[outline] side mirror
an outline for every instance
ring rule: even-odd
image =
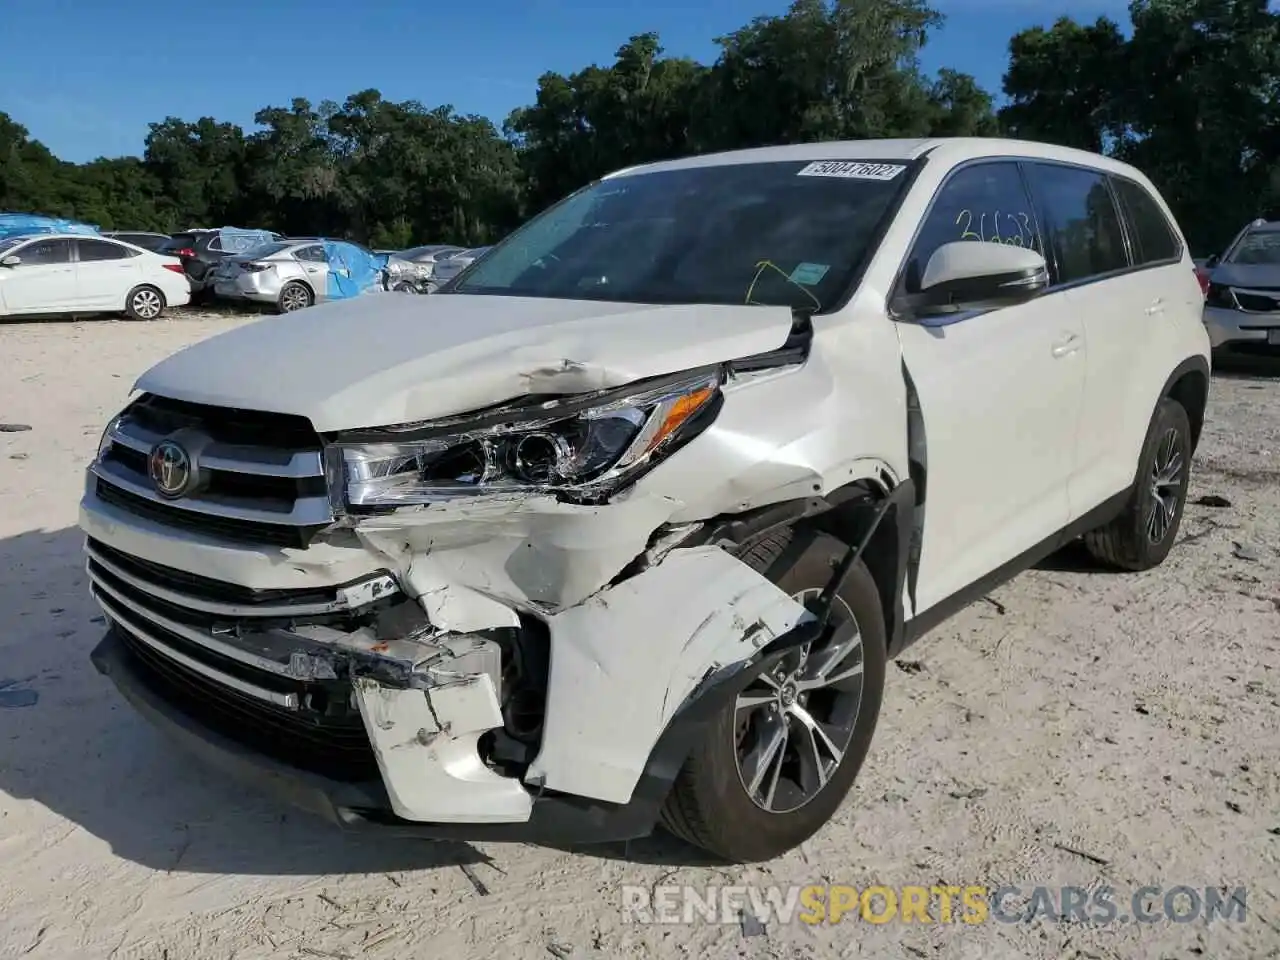
[[[1050,286],[1046,262],[1042,255],[1031,249],[993,242],[967,240],[949,242],[938,247],[930,257],[920,278],[919,292],[908,298],[911,311],[919,315],[930,316],[980,309],[993,309],[1015,305],[1034,299]]]
[[[1205,262],[1205,268],[1212,269],[1218,266],[1221,262],[1221,256],[1218,254],[1212,254]]]
[[[14,267],[18,265],[22,262],[22,257],[15,255],[9,255],[0,260],[0,266],[10,267]]]

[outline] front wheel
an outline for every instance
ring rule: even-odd
[[[676,836],[734,863],[776,858],[807,840],[829,821],[847,795],[869,750],[881,706],[886,664],[886,632],[877,585],[862,560],[857,561],[836,599],[828,639],[765,660],[739,695],[709,725],[704,741],[696,746],[676,780],[662,813],[662,825]],[[835,538],[814,532],[789,530],[754,547],[741,558],[797,600],[806,600],[822,591],[847,547]]]

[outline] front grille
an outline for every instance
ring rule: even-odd
[[[1273,292],[1269,291],[1252,290],[1248,291],[1235,289],[1234,294],[1237,302],[1243,310],[1257,313],[1280,312],[1280,291]]]
[[[332,666],[342,658],[326,657],[329,673],[299,672],[294,658],[317,648],[295,631],[313,625],[349,634],[372,626],[375,615],[385,607],[406,601],[385,572],[334,588],[256,590],[229,584],[136,558],[91,539],[86,544],[88,574],[95,597],[134,656],[150,689],[192,718],[227,737],[291,765],[345,782],[377,778],[376,761],[359,712],[352,701],[349,679]]]
[[[376,759],[359,715],[339,722],[316,715],[308,717],[263,703],[216,683],[162,655],[125,629],[116,628],[141,667],[140,672],[149,688],[187,716],[232,740],[293,767],[345,782],[376,780],[379,775]]]
[[[144,395],[112,423],[106,446],[92,466],[99,498],[115,507],[159,523],[234,542],[304,549],[335,519],[328,497],[321,440],[305,417],[209,406]],[[158,494],[148,467],[152,449],[167,437],[186,449],[198,480],[186,495],[171,500]]]

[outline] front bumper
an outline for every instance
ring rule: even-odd
[[[1216,350],[1245,348],[1252,351],[1280,353],[1280,313],[1253,313],[1217,307],[1206,306],[1204,313],[1204,323],[1209,334],[1212,347]]]
[[[543,844],[592,843],[639,838],[651,833],[666,795],[692,743],[715,707],[734,692],[727,688],[707,696],[673,723],[655,750],[629,804],[613,804],[547,792],[534,799],[528,819],[520,823],[448,822],[414,822],[397,816],[381,779],[345,782],[300,769],[267,756],[200,723],[157,689],[157,683],[113,627],[90,655],[97,671],[109,678],[129,704],[150,723],[206,765],[298,809],[305,810],[343,828],[433,839],[539,843]]]

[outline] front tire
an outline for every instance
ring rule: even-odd
[[[132,289],[126,297],[125,314],[129,319],[136,321],[153,321],[160,318],[163,314],[166,304],[163,293],[157,288],[147,285],[141,285]]]
[[[1190,475],[1191,431],[1188,415],[1182,405],[1169,398],[1163,398],[1158,405],[1142,449],[1133,493],[1124,513],[1105,526],[1085,535],[1085,546],[1095,559],[1117,569],[1136,572],[1154,568],[1165,560],[1175,542],[1185,504]]]
[[[774,859],[804,842],[829,821],[847,795],[869,750],[882,700],[887,650],[884,618],[878,589],[866,565],[859,559],[836,598],[831,621],[835,628],[828,642],[766,659],[746,687],[711,723],[678,776],[662,812],[662,826],[681,839],[732,862],[753,862]],[[847,547],[833,537],[811,531],[788,530],[757,543],[740,558],[793,597],[806,598],[826,586]]]

